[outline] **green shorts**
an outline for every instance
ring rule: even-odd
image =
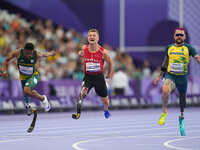
[[[165,77],[163,78],[168,79],[169,79],[174,82],[175,85],[179,92],[179,94],[186,94],[187,90],[187,83],[188,85],[187,79],[187,75],[173,75],[169,73],[166,73]]]
[[[39,81],[39,74],[35,74],[37,75],[33,75],[25,80],[21,80],[22,88],[24,89],[25,86],[28,87],[32,88],[30,89],[34,89],[34,88],[37,84]]]

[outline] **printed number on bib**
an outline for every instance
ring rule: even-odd
[[[19,64],[19,69],[22,74],[28,75],[32,75],[33,73],[33,67],[21,66]]]
[[[180,63],[170,63],[170,72],[179,73],[184,73],[184,64]]]
[[[100,65],[100,63],[87,62],[86,65],[86,71],[89,72],[99,72],[101,70]]]

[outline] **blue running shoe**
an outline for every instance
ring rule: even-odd
[[[181,136],[185,136],[185,132],[184,123],[184,117],[179,116],[179,122],[180,132]]]
[[[104,113],[105,118],[108,119],[111,115],[108,110],[105,110]]]

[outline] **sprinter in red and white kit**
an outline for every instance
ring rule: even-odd
[[[113,63],[111,58],[109,55],[107,50],[102,47],[98,44],[99,38],[99,34],[98,30],[94,29],[90,29],[88,32],[88,43],[90,44],[82,46],[81,51],[79,51],[79,55],[83,57],[84,59],[84,72],[85,76],[84,77],[79,99],[77,105],[77,114],[72,114],[72,118],[77,119],[81,118],[80,117],[81,111],[81,105],[83,101],[83,100],[87,95],[89,93],[90,89],[94,87],[96,92],[101,99],[103,104],[104,104],[104,115],[107,120],[110,116],[110,114],[108,110],[109,102],[108,94],[107,92],[107,88],[103,72],[104,61],[106,61],[108,65],[108,69],[107,73],[106,78],[111,78],[112,71],[112,67]]]

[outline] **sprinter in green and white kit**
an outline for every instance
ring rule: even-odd
[[[45,111],[49,111],[51,108],[46,96],[44,95],[40,95],[34,88],[37,84],[39,80],[39,74],[36,68],[35,67],[38,58],[43,57],[53,56],[57,53],[54,51],[43,53],[41,53],[37,51],[34,49],[34,45],[31,43],[26,43],[24,48],[14,51],[9,54],[8,55],[4,62],[3,67],[3,71],[2,75],[5,77],[9,76],[8,75],[7,70],[9,61],[16,57],[17,61],[17,64],[20,75],[20,78],[24,94],[24,99],[26,103],[27,115],[31,115],[32,111],[31,110],[30,101],[30,97],[32,97],[40,100],[45,110]]]

